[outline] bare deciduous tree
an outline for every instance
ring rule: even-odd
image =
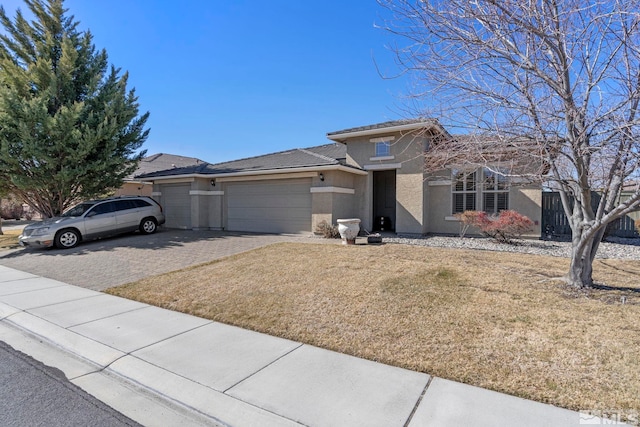
[[[419,113],[437,117],[446,125],[465,133],[485,136],[476,140],[472,137],[440,144],[428,154],[427,165],[443,168],[451,157],[470,157],[474,163],[480,158],[489,134],[496,153],[509,151],[518,155],[521,161],[531,161],[547,166],[522,178],[547,184],[559,192],[572,232],[572,252],[567,281],[577,287],[591,286],[593,260],[607,225],[637,207],[640,202],[640,192],[637,184],[631,197],[620,202],[622,186],[637,181],[640,156],[638,140],[638,106],[640,99],[640,2],[633,0],[378,0],[391,14],[384,27],[397,36],[401,44],[394,48],[399,66],[415,78],[414,100],[423,105]],[[592,203],[593,191],[601,195],[599,203]]]

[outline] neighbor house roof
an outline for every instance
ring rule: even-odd
[[[128,180],[134,180],[143,175],[160,171],[186,167],[194,165],[204,164],[205,162],[197,158],[183,156],[163,153],[158,153],[145,157],[139,162],[138,167],[134,172],[134,173],[126,178]]]
[[[355,127],[327,133],[327,138],[337,142],[344,142],[350,138],[364,136],[369,136],[407,131],[413,131],[421,129],[428,129],[432,132],[438,134],[443,134],[448,135],[446,131],[440,124],[437,119],[422,118],[416,119],[407,119],[384,122],[370,125]]]
[[[327,144],[320,146],[305,148],[299,148],[248,158],[214,164],[205,163],[144,174],[144,178],[165,177],[191,175],[229,175],[265,172],[286,171],[291,169],[314,168],[329,166],[342,166],[352,168],[351,166],[346,166],[346,147],[342,144]]]

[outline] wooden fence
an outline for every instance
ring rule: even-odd
[[[564,212],[559,192],[542,192],[542,211],[541,226],[542,238],[566,238],[571,236],[571,231],[568,220]],[[608,225],[606,235],[621,237],[638,237],[638,233],[635,228],[635,223],[634,219],[640,217],[640,212],[634,212],[621,218]],[[595,192],[592,198],[592,204],[595,210],[601,197]]]

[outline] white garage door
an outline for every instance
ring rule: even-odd
[[[273,233],[295,233],[311,231],[311,195],[310,191],[311,179],[292,179],[257,182],[237,183],[228,184],[225,191],[227,202],[227,230],[234,231],[266,232]]]
[[[178,184],[176,185],[165,185],[161,186],[161,191],[164,211],[166,219],[165,227],[170,228],[191,229],[191,202],[189,193],[191,186],[190,184]]]

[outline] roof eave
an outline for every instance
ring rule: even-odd
[[[281,174],[301,172],[309,172],[335,170],[342,171],[359,175],[367,175],[368,172],[360,169],[339,164],[333,165],[324,165],[309,167],[283,168],[281,169],[268,169],[256,171],[243,171],[223,173],[209,173],[205,174],[201,173],[184,174],[178,175],[168,175],[152,177],[145,177],[145,179],[152,181],[157,181],[179,179],[202,178],[211,179],[211,178],[234,177],[239,177],[257,175],[266,175]]]
[[[327,138],[335,142],[342,143],[346,143],[346,140],[352,138],[366,136],[380,135],[406,131],[412,131],[422,129],[433,129],[436,133],[441,134],[448,135],[448,133],[436,120],[429,120],[429,121],[410,123],[388,127],[367,129],[363,130],[337,133],[328,133]]]

